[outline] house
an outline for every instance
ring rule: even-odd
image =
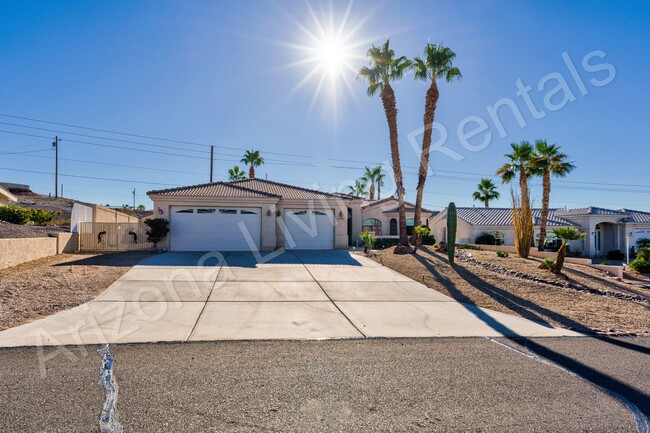
[[[553,241],[554,237],[553,228],[571,226],[587,234],[583,240],[571,242],[569,247],[574,251],[579,250],[585,255],[593,257],[606,256],[609,251],[616,250],[626,251],[626,244],[631,249],[639,238],[650,238],[650,212],[646,212],[627,209],[614,210],[595,207],[569,209],[549,209],[547,239]],[[514,233],[512,225],[512,208],[492,208],[458,207],[457,212],[458,223],[456,239],[457,243],[474,243],[477,237],[485,233],[491,233],[502,245],[514,245]],[[437,240],[447,242],[446,230],[447,208],[430,221],[430,229]],[[541,209],[533,209],[535,244],[539,241],[539,226]]]
[[[343,249],[355,241],[361,231],[361,211],[362,199],[351,195],[318,191],[261,179],[249,179],[240,181],[212,183],[147,192],[154,205],[155,217],[168,219],[170,223],[170,232],[165,241],[169,250],[180,251],[221,250],[226,251],[269,251],[281,248],[290,249]]]
[[[18,201],[17,197],[12,194],[9,190],[1,186],[0,187],[0,206],[6,204],[10,203],[14,203]]]
[[[363,220],[362,223],[362,231],[373,232],[376,236],[389,237],[399,237],[399,229],[398,218],[399,204],[398,199],[394,197],[390,197],[385,199],[369,202],[367,201],[362,204],[361,208]],[[405,203],[407,234],[411,235],[413,230],[415,205],[406,201]],[[429,220],[438,213],[437,212],[422,208],[422,220],[424,224],[428,224]]]

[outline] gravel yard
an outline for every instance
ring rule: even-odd
[[[20,325],[75,306],[91,300],[95,297],[142,259],[151,255],[151,252],[133,251],[133,252],[64,254],[44,258],[6,269],[0,271],[0,330]]]
[[[379,252],[374,258],[390,268],[464,303],[472,304],[537,321],[584,332],[591,331],[606,334],[631,334],[650,335],[650,307],[643,303],[587,293],[504,275],[473,264],[457,261],[454,268],[450,267],[445,253],[437,253],[425,247],[416,254],[394,255],[391,248]],[[583,265],[565,264],[566,278],[538,268],[540,259],[524,259],[512,254],[507,258],[498,258],[494,252],[468,250],[476,260],[486,263],[493,263],[516,271],[550,280],[567,281],[591,288],[650,297],[650,290],[618,281],[597,270]]]
[[[70,227],[66,226],[53,226],[17,225],[4,221],[0,221],[0,239],[25,238],[38,238],[52,236],[58,232],[69,232]]]

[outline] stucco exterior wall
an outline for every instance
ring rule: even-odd
[[[32,238],[10,239],[0,239],[0,269],[18,265],[23,263],[57,254],[57,238],[51,237],[46,238]]]
[[[118,211],[117,210],[104,207],[102,206],[94,205],[92,206],[93,212],[93,222],[119,222],[136,223],[140,220],[136,217]]]

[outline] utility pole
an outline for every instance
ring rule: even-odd
[[[135,211],[136,205],[136,189],[134,188],[132,193],[133,195],[133,208]]]
[[[210,152],[210,183],[213,183],[213,170],[214,152],[214,147],[215,146],[211,145]]]
[[[58,187],[59,189],[58,182],[58,150],[59,146],[58,145],[59,143],[58,136],[55,136],[55,142],[54,140],[53,145],[55,152],[55,189],[54,187],[55,198],[58,198]]]

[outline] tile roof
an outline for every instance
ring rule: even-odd
[[[617,210],[614,210],[596,207],[586,207],[584,208],[562,209],[557,209],[557,214],[560,216],[608,216],[625,215],[625,212]]]
[[[357,197],[340,193],[328,193],[271,181],[263,179],[246,179],[246,180],[227,182],[220,182],[196,185],[161,190],[149,191],[148,194],[171,196],[188,196],[211,197],[236,198],[269,198],[300,199],[335,199],[339,198],[350,199],[357,199]]]
[[[460,207],[457,210],[457,217],[475,226],[512,226],[512,208],[492,208]],[[556,213],[558,209],[549,209],[549,211],[547,223],[549,227],[558,226],[574,226],[575,224],[567,220],[562,219]],[[540,222],[541,209],[533,209],[533,217],[536,227]]]
[[[380,205],[387,205],[391,201],[398,201],[397,197],[392,196],[379,200],[369,201],[363,204],[362,207],[364,209],[375,206]],[[399,206],[390,205],[390,207],[386,206],[382,207],[383,213],[393,213],[398,212]],[[405,201],[405,207],[407,212],[414,212],[416,206],[412,203]],[[428,213],[435,214],[440,213],[437,211],[433,211],[422,207],[422,211]]]
[[[646,223],[650,223],[650,212],[639,211],[635,210],[627,209],[620,209],[620,211],[624,212],[628,215],[625,219],[626,222]]]
[[[408,212],[413,212],[415,211],[415,207],[414,205],[407,202],[405,202],[405,211]],[[384,211],[383,213],[397,213],[399,210],[399,206],[396,206]],[[422,208],[422,212],[432,214],[436,214],[440,212],[430,210],[425,208]]]

